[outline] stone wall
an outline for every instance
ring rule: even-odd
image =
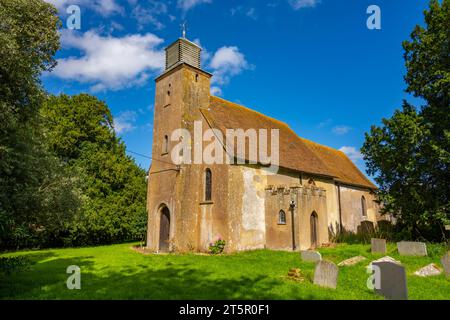
[[[311,213],[316,212],[318,219],[318,244],[329,242],[329,228],[335,228],[339,223],[339,204],[336,184],[333,179],[304,174],[284,169],[273,175],[267,175],[263,168],[251,165],[191,164],[177,166],[172,163],[171,150],[177,142],[169,142],[168,153],[163,152],[164,135],[170,136],[175,129],[186,128],[194,138],[194,121],[201,121],[203,132],[210,127],[198,108],[209,108],[210,92],[210,75],[198,69],[185,65],[179,65],[156,79],[156,86],[152,153],[153,159],[149,173],[147,206],[149,215],[147,248],[158,252],[159,242],[161,208],[165,206],[170,210],[170,249],[177,251],[207,251],[211,242],[220,237],[227,241],[226,252],[264,248],[289,250],[296,249],[307,249],[311,247]],[[347,230],[356,231],[362,219],[361,208],[361,196],[365,195],[367,206],[367,219],[375,222],[378,218],[378,207],[374,201],[374,196],[364,189],[341,186],[342,223]],[[204,177],[206,167],[212,171],[212,201],[205,201],[204,192]],[[282,209],[286,215],[286,224],[279,223],[279,213]],[[293,199],[296,205],[292,212],[290,204]],[[203,148],[210,143],[203,141]]]
[[[371,221],[376,225],[376,221],[380,219],[379,212],[379,205],[374,201],[375,199],[374,195],[366,189],[347,186],[340,186],[341,199],[342,221],[343,227],[346,231],[357,232],[362,221],[366,220]],[[367,215],[365,218],[362,213],[362,209],[361,198],[363,195],[365,199],[367,208]]]
[[[317,233],[318,246],[329,241],[326,193],[325,189],[310,185],[302,186],[298,184],[289,186],[284,185],[270,186],[266,189],[266,247],[271,249],[298,250],[303,250],[308,249],[312,246],[311,239],[311,215],[315,212],[318,218]],[[286,213],[286,224],[279,224],[278,217],[281,209]],[[291,207],[291,201],[294,201],[295,207]]]

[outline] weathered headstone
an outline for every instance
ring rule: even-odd
[[[374,253],[378,253],[385,254],[386,252],[386,240],[384,239],[371,238],[371,252]]]
[[[375,230],[373,222],[369,220],[365,220],[361,222],[361,223],[357,228],[357,233],[369,235],[373,235],[375,232]]]
[[[333,263],[328,261],[319,261],[315,269],[314,273],[314,277],[313,284],[324,287],[336,289],[337,285],[337,281],[339,270],[337,266]]]
[[[366,258],[362,256],[356,256],[351,258],[350,258],[343,261],[339,263],[338,262],[338,266],[352,266],[364,260],[366,260]]]
[[[319,252],[311,250],[304,250],[306,251],[301,251],[301,258],[303,261],[310,262],[317,262],[322,260],[321,254]]]
[[[445,274],[450,277],[450,251],[449,251],[441,258],[441,262],[444,268]]]
[[[371,262],[369,265],[369,267],[372,263],[381,262],[388,262],[395,263],[401,265],[401,262],[389,256],[385,256],[385,257],[380,258]]]
[[[407,290],[406,275],[405,268],[398,264],[390,262],[373,262],[372,267],[375,271],[375,278],[379,276],[378,286],[375,279],[376,285],[374,289],[375,293],[382,295],[387,299],[392,300],[408,300]]]
[[[397,248],[400,255],[407,256],[427,256],[427,248],[425,243],[421,242],[414,242],[402,241],[397,243]]]
[[[423,277],[434,276],[439,275],[443,272],[442,271],[436,264],[432,263],[414,272],[415,275]]]
[[[386,220],[381,220],[377,222],[377,226],[379,231],[384,233],[388,233],[393,230],[392,229],[393,227],[391,222]]]

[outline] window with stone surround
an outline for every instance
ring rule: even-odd
[[[286,213],[282,210],[279,211],[278,224],[280,224],[285,225],[286,223]]]
[[[212,173],[210,169],[208,167],[205,171],[205,201],[211,201],[212,199]]]
[[[366,217],[367,215],[367,211],[366,200],[364,196],[361,197],[361,202],[362,216]]]
[[[169,145],[168,147],[169,142],[168,139],[168,135],[165,135],[164,138],[163,143],[162,154],[166,154],[168,153],[168,149]]]

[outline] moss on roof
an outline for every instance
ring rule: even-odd
[[[219,129],[225,137],[226,133],[226,129],[241,129],[245,130],[250,129],[279,129],[279,166],[296,171],[332,177],[337,181],[342,183],[374,189],[376,188],[343,152],[316,143],[300,137],[285,123],[243,106],[225,100],[215,96],[211,96],[209,109],[200,109],[203,115],[211,127]],[[268,145],[270,155],[270,139]],[[267,136],[271,137],[269,131]],[[247,148],[246,155],[249,154]]]

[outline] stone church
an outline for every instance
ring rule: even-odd
[[[207,251],[210,244],[220,237],[226,241],[225,252],[266,248],[278,250],[303,250],[320,246],[329,242],[331,237],[341,229],[356,232],[363,223],[369,221],[375,224],[381,219],[374,195],[376,188],[344,153],[299,137],[287,124],[245,107],[210,94],[211,74],[200,67],[200,46],[182,37],[166,48],[166,61],[165,70],[156,80],[152,157],[152,162],[148,176],[148,226],[147,249],[154,252]],[[172,162],[171,151],[175,144],[170,138],[173,131],[181,127],[192,133],[195,121],[200,122],[203,129],[214,128],[224,133],[228,128],[262,128],[279,130],[279,171],[275,174],[267,175],[262,164],[183,164],[177,165]]]

